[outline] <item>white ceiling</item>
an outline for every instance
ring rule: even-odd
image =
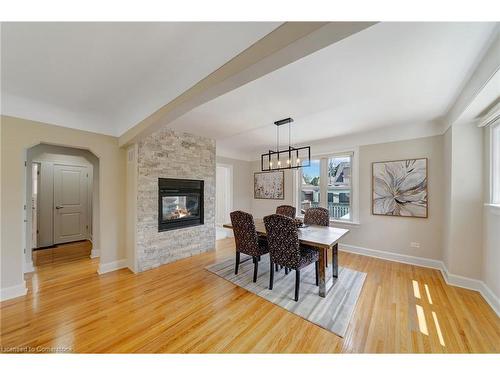
[[[235,23],[212,22],[206,23],[2,23],[1,36],[1,73],[2,113],[117,136],[131,127],[214,71],[242,51],[277,27],[280,23],[239,22]]]
[[[380,23],[271,73],[196,108],[168,125],[174,129],[215,138],[219,153],[254,160],[268,148],[274,146],[276,129],[272,122],[285,117],[294,117],[293,141],[298,144],[333,137],[344,137],[359,133],[371,134],[377,129],[406,130],[407,134],[417,135],[420,127],[428,132],[447,112],[480,59],[494,32],[496,23]],[[107,134],[118,136],[162,106],[176,97],[278,26],[280,23],[2,23],[2,49],[1,66],[2,113]]]
[[[422,123],[422,129],[429,129],[429,124],[444,116],[479,61],[494,32],[495,23],[380,23],[200,106],[168,125],[175,129],[216,138],[218,154],[235,156],[251,160],[256,159],[267,149],[275,146],[276,129],[272,121],[291,116],[295,119],[293,126],[293,141],[299,143],[363,132],[385,127],[398,128],[411,127],[414,135],[414,128]]]

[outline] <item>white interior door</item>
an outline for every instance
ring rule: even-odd
[[[88,239],[88,207],[87,203],[88,195],[88,181],[87,183],[88,174],[87,167],[59,165],[54,165],[54,242],[55,244]]]

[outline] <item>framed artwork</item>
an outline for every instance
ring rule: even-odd
[[[411,159],[392,161],[376,162],[372,163],[372,214],[377,215],[396,216],[422,218],[428,218],[428,192],[427,188],[428,176],[427,174],[428,158],[422,158],[420,159]]]
[[[272,172],[254,172],[254,199],[271,199],[284,200],[284,171],[276,171]]]

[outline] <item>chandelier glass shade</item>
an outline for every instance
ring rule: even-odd
[[[287,118],[274,122],[277,128],[277,145],[276,150],[270,150],[266,153],[261,155],[261,171],[269,171],[289,169],[295,169],[310,166],[310,156],[311,158],[310,146],[298,147],[293,147],[291,144],[291,124],[294,120],[291,118]],[[279,127],[283,125],[288,125],[289,134],[288,147],[280,150],[279,145]]]

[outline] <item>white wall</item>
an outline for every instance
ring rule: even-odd
[[[348,147],[344,145],[345,149],[359,149],[358,153],[354,157],[359,159],[359,225],[335,223],[335,226],[347,228],[351,231],[342,243],[352,246],[438,260],[442,259],[443,201],[443,136],[439,135],[417,139],[370,145]],[[429,158],[428,168],[429,218],[413,218],[376,216],[371,214],[371,167],[373,162],[380,161],[405,159],[408,158]],[[261,217],[273,213],[278,205],[285,204],[296,206],[292,171],[285,171],[285,200],[268,200],[252,199],[252,210],[254,217]],[[317,149],[322,152],[333,151],[337,144],[333,142],[329,145],[325,143],[315,145],[313,152]],[[260,162],[256,161],[252,163],[253,172],[260,171]],[[410,242],[416,242],[420,244],[419,248],[410,247]]]
[[[352,231],[343,243],[353,246],[437,260],[442,258],[443,188],[443,136],[433,136],[424,138],[365,146],[359,147],[359,217],[360,226],[344,226]],[[372,163],[379,161],[410,159],[414,158],[428,158],[428,218],[412,218],[372,215],[371,210],[372,188]],[[419,243],[419,248],[411,247],[411,242]]]
[[[217,156],[216,159],[217,164],[223,164],[231,166],[233,175],[232,177],[233,183],[232,196],[232,210],[241,210],[247,212],[251,212],[251,197],[253,193],[253,176],[251,168],[251,162]]]
[[[448,240],[442,245],[446,245],[444,261],[449,273],[475,279],[481,279],[482,273],[482,259],[483,181],[483,130],[470,123],[458,123],[453,126],[451,133],[451,169],[448,165],[450,176],[450,195],[445,197],[448,201],[449,209],[447,227]]]
[[[497,299],[500,297],[500,210],[484,204],[483,209],[483,248],[482,271],[482,278],[487,287],[495,294]],[[487,127],[483,129],[484,143],[484,193],[485,203],[489,203],[490,191],[490,129]]]

